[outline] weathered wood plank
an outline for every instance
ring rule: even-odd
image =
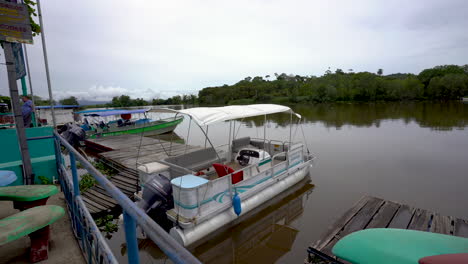
[[[421,209],[416,209],[412,219],[408,227],[408,229],[414,230],[425,231],[429,231],[430,223],[431,222],[433,213],[432,212]]]
[[[437,213],[433,215],[433,217],[429,231],[429,232],[453,235],[454,231],[454,227],[452,223],[453,222],[451,217],[447,216],[443,216]]]
[[[118,175],[114,175],[116,176],[112,176],[111,181],[118,181],[132,185],[137,185],[137,180],[134,178],[129,178],[124,176]]]
[[[415,209],[406,205],[401,205],[391,221],[388,226],[388,228],[392,228],[407,229],[410,223],[412,218],[415,211]]]
[[[353,232],[364,229],[366,227],[377,212],[382,206],[386,202],[383,200],[375,197],[371,197],[372,199],[350,220],[345,226],[342,231],[338,234],[338,238],[341,238]]]
[[[99,211],[103,211],[108,209],[106,207],[101,205],[102,204],[99,204],[92,200],[84,196],[82,196],[83,201],[84,201],[87,206],[94,207],[94,210]]]
[[[330,227],[327,232],[311,246],[331,256],[333,255],[331,251],[334,245],[344,236],[352,232],[367,228],[381,227],[419,230],[458,236],[468,237],[468,220],[456,219],[452,217],[440,215],[426,210],[413,208],[407,205],[402,205],[398,203],[389,201],[384,201],[380,199],[371,197],[364,197],[357,203],[361,205],[357,210],[353,206],[346,214],[339,219],[345,218],[345,221],[338,221]],[[354,212],[349,214],[350,211]]]
[[[99,189],[95,187],[94,187],[90,189],[86,192],[89,193],[91,195],[95,196],[100,199],[106,200],[109,204],[117,204],[117,201],[106,193],[104,193]]]
[[[331,226],[328,229],[324,234],[321,239],[317,240],[314,244],[311,245],[312,247],[317,249],[320,250],[328,244],[350,219],[352,219],[358,212],[358,211],[362,209],[365,205],[371,198],[367,196],[363,196],[354,206],[347,211]]]
[[[385,202],[379,210],[374,216],[369,223],[365,228],[367,229],[370,228],[386,228],[389,224],[393,218],[400,206],[399,204],[389,201],[385,201]]]
[[[468,220],[459,219],[455,219],[454,222],[454,235],[457,236],[464,237],[468,238]]]

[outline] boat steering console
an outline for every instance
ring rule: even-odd
[[[241,149],[238,153],[236,157],[237,162],[242,166],[245,166],[253,164],[258,163],[263,160],[270,158],[270,157],[269,153],[263,150],[257,149]]]

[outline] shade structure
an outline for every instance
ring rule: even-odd
[[[256,116],[260,116],[270,114],[285,112],[289,112],[295,115],[299,118],[302,117],[298,114],[294,113],[289,107],[281,105],[271,104],[254,104],[250,105],[236,105],[220,107],[199,107],[186,109],[182,110],[178,110],[177,112],[188,115],[200,126],[205,126],[229,120],[238,119]]]
[[[144,113],[148,111],[148,109],[133,109],[131,110],[100,110],[92,111],[88,110],[77,112],[75,113],[80,114],[84,114],[84,116],[101,116],[101,117],[117,115],[128,114],[140,113]]]

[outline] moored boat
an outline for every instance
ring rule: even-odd
[[[133,109],[129,110],[113,109],[104,109],[100,110],[88,110],[77,112],[75,113],[78,114],[83,115],[82,127],[86,132],[86,137],[88,138],[105,137],[118,135],[143,133],[145,135],[157,135],[172,132],[183,120],[183,116],[172,117],[154,120],[147,117],[147,113],[150,109]],[[133,118],[131,114],[143,115],[143,117]]]
[[[217,107],[200,107],[174,111],[176,116],[187,115],[190,122],[196,123],[202,131],[211,147],[199,148],[160,160],[140,165],[139,169],[141,174],[140,182],[144,188],[139,206],[151,215],[156,215],[160,218],[163,211],[174,224],[169,232],[177,241],[186,246],[191,245],[213,232],[225,226],[241,221],[244,215],[263,204],[307,177],[313,165],[315,157],[309,153],[307,146],[301,142],[293,142],[290,134],[289,139],[271,139],[266,137],[266,126],[263,138],[240,137],[236,138],[236,130],[232,120],[261,116],[285,112],[291,114],[291,125],[294,117],[302,118],[288,107],[270,104]],[[229,121],[229,130],[225,145],[214,147],[207,134],[208,126]],[[185,141],[188,145],[189,136]]]

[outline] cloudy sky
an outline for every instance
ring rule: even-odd
[[[54,97],[58,99],[72,95],[89,100],[108,100],[116,95],[125,94],[146,99],[193,93],[205,87],[234,83],[247,76],[262,76],[280,73],[307,75],[322,75],[327,68],[360,71],[375,71],[382,67],[385,74],[400,72],[419,73],[422,69],[442,64],[468,64],[468,0],[440,0],[386,1],[364,0],[343,1],[329,0],[214,0],[170,1],[136,0],[129,1],[91,0],[70,1],[56,0],[44,0],[42,6]],[[40,38],[36,37],[34,45],[28,45],[34,93],[46,98],[47,90]],[[0,69],[0,95],[8,94],[5,65]],[[0,53],[2,64],[5,57]]]

